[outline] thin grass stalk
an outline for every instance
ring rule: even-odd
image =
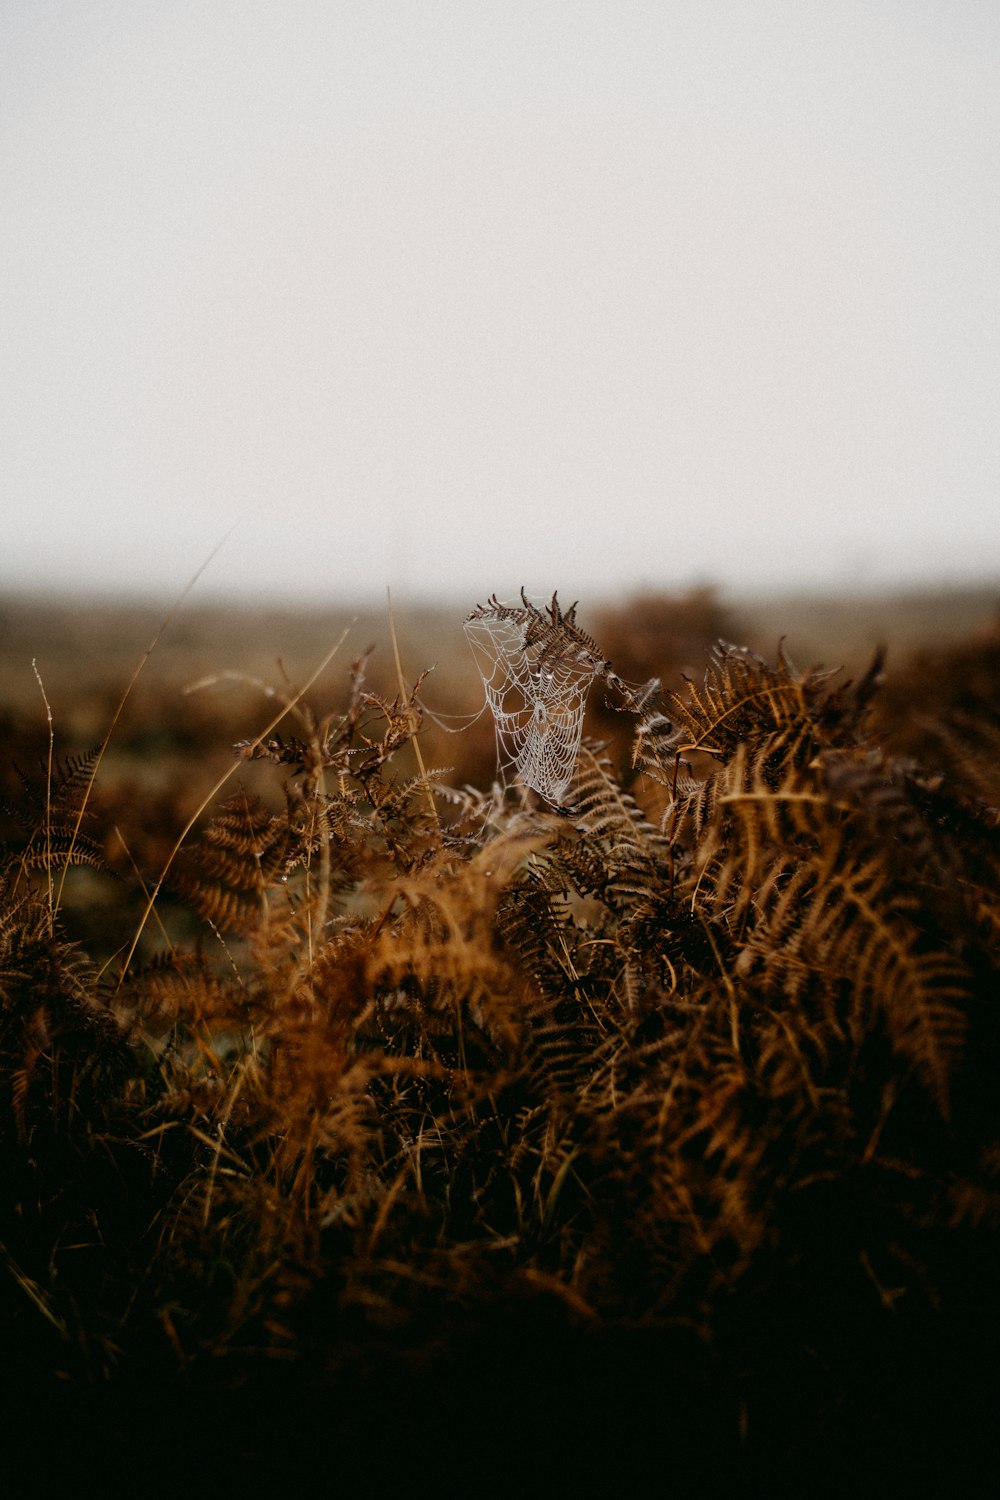
[[[132,942],[123,964],[116,988],[116,994],[124,981],[145,927],[152,912],[167,875],[189,834],[206,809],[237,771],[240,763],[236,762],[215,783],[188,820],[177,839],[150,894]],[[333,659],[351,629],[349,624],[303,686],[247,747],[247,755],[252,754],[274,731],[285,717],[305,695]]]
[[[117,705],[110,724],[100,745],[81,800],[64,863],[55,904],[57,911],[61,905],[66,876],[100,767],[114,731],[134,687],[157,645],[183,602],[230,535],[231,527],[194,574],[167,613],[135,669]]]

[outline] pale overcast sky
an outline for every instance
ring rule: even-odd
[[[1000,4],[995,0],[274,0],[1,0],[0,18],[0,583],[179,590],[230,528],[200,587],[314,599],[392,586],[400,594],[589,593],[715,579],[727,589],[1000,576]]]

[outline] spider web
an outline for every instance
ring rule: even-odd
[[[522,607],[504,606],[493,596],[486,606],[477,606],[463,623],[494,719],[501,771],[515,770],[524,785],[533,789],[552,805],[563,805],[572,782],[580,745],[587,695],[594,678],[610,669],[594,641],[575,626],[575,605],[563,613],[555,596],[545,613],[529,603],[522,589]]]

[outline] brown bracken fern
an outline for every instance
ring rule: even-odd
[[[857,1349],[881,1349],[897,1380],[917,1348],[929,1346],[947,1376],[982,1346],[969,1295],[996,1310],[990,1267],[1000,1223],[1000,1111],[996,1103],[1000,827],[977,774],[928,770],[874,732],[880,661],[854,686],[723,644],[698,680],[658,696],[623,695],[636,721],[633,766],[619,769],[600,744],[583,739],[560,806],[451,786],[411,758],[422,719],[418,682],[393,698],[368,690],[361,658],[336,709],[294,694],[270,731],[235,747],[239,778],[144,889],[163,933],[99,974],[48,913],[45,872],[63,854],[88,764],[71,762],[53,778],[48,816],[22,811],[4,859],[0,955],[3,1153],[10,1193],[0,1221],[8,1274],[2,1311],[71,1382],[171,1369],[208,1400],[230,1389],[287,1393],[294,1369],[341,1441],[376,1438],[391,1388],[394,1435],[405,1448],[446,1406],[475,1432],[513,1416],[508,1329],[521,1340],[520,1382],[582,1455],[595,1415],[593,1391],[661,1423],[634,1438],[652,1455],[662,1424],[694,1415],[732,1460],[793,1470],[831,1442],[848,1452],[867,1427],[853,1395]],[[550,654],[579,627],[555,607],[530,625]],[[951,720],[947,754],[961,763],[962,721]],[[100,852],[75,829],[74,860]]]

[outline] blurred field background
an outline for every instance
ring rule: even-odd
[[[428,717],[421,734],[427,763],[479,784],[492,774],[493,728],[487,714],[463,730],[462,722],[483,708],[483,692],[462,629],[463,618],[479,600],[414,605],[399,599],[302,609],[187,600],[172,612],[170,601],[62,596],[9,592],[0,598],[0,708],[7,745],[41,743],[47,736],[44,689],[61,753],[80,753],[101,742],[134,670],[170,615],[129,697],[104,763],[103,780],[134,778],[147,794],[166,783],[179,764],[191,775],[193,752],[214,760],[265,722],[274,707],[262,689],[301,685],[345,630],[344,643],[310,696],[326,707],[345,691],[350,664],[366,652],[365,678],[375,690],[394,694],[397,688],[390,609],[406,683],[428,670],[422,700],[460,732],[447,734]],[[578,617],[623,678],[638,682],[657,675],[665,689],[680,687],[682,674],[700,675],[712,647],[721,637],[772,659],[779,645],[800,669],[821,666],[852,676],[865,669],[877,647],[886,650],[886,684],[900,683],[931,655],[992,632],[1000,618],[1000,579],[997,584],[848,594],[731,595],[708,585],[673,593],[646,592],[580,602]],[[589,733],[606,736],[612,724],[596,692],[590,707]]]
[[[636,681],[659,675],[665,688],[678,686],[681,673],[700,673],[712,645],[721,637],[772,658],[779,644],[801,669],[819,665],[853,674],[865,668],[877,647],[886,649],[889,679],[911,668],[916,658],[993,629],[1000,613],[1000,579],[994,584],[843,594],[732,595],[707,585],[672,593],[647,591],[618,598],[582,599],[577,616],[622,676]],[[315,691],[328,694],[342,689],[349,663],[368,650],[367,678],[380,692],[395,689],[396,677],[387,600],[301,609],[228,602],[186,602],[176,608],[143,669],[118,729],[116,767],[130,759],[148,783],[155,781],[176,751],[225,749],[227,733],[250,734],[254,712],[268,712],[252,682],[301,684],[346,628],[345,642]],[[133,672],[171,609],[169,601],[58,596],[9,591],[0,597],[0,706],[8,732],[44,728],[45,712],[38,676],[53,711],[56,734],[67,747],[84,748],[99,742]],[[482,705],[482,691],[462,630],[463,617],[479,600],[451,601],[438,607],[396,599],[390,604],[405,677],[431,670],[422,697],[444,715],[474,715]],[[435,764],[461,764],[463,774],[482,774],[482,742],[493,735],[442,736],[429,721],[423,730]]]
[[[770,656],[781,639],[798,665],[860,670],[878,645],[887,648],[890,673],[920,652],[947,646],[992,626],[1000,609],[1000,577],[995,584],[833,594],[734,595],[706,585],[672,593],[647,591],[618,598],[580,600],[579,617],[622,675],[701,670],[705,652],[720,635]],[[194,600],[178,606],[146,666],[127,721],[144,716],[164,727],[186,723],[183,695],[203,677],[229,671],[272,682],[284,672],[291,682],[307,675],[346,626],[350,632],[329,674],[335,679],[349,660],[371,646],[370,679],[387,686],[395,678],[387,601],[302,609]],[[44,717],[34,660],[62,732],[73,738],[100,737],[106,727],[106,710],[115,704],[144,651],[171,608],[169,600],[62,596],[8,591],[0,599],[0,706],[19,720]],[[427,692],[447,712],[461,714],[478,709],[481,692],[461,628],[464,616],[479,600],[413,605],[397,597],[391,605],[406,674],[434,668]],[[231,708],[216,694],[212,706],[218,722],[225,723]]]
[[[71,871],[63,913],[88,947],[105,955],[125,941],[135,922],[133,874],[154,880],[181,830],[233,759],[233,745],[258,733],[276,712],[271,691],[293,690],[302,685],[345,630],[343,644],[307,697],[319,713],[345,702],[351,664],[364,655],[366,682],[375,690],[395,697],[398,685],[388,601],[303,609],[187,599],[171,613],[170,601],[7,593],[0,602],[0,729],[4,743],[0,801],[17,804],[25,776],[36,779],[49,751],[46,700],[51,712],[55,760],[83,755],[102,742],[143,655],[170,615],[121,712],[100,769],[88,823],[111,867],[129,880],[134,900],[107,900],[106,878],[85,869]],[[682,686],[682,674],[700,677],[715,641],[725,638],[773,659],[779,645],[799,669],[820,665],[856,677],[880,646],[886,650],[886,681],[880,697],[880,729],[900,749],[917,743],[930,696],[939,697],[952,652],[995,637],[1000,619],[1000,581],[997,586],[958,587],[847,595],[731,595],[712,587],[580,601],[578,617],[623,678],[639,683],[658,676],[666,690]],[[496,771],[494,730],[461,625],[474,599],[431,605],[394,598],[390,606],[406,688],[428,670],[420,697],[431,711],[419,736],[425,764],[450,785],[488,787]],[[627,765],[632,721],[607,706],[598,688],[588,707],[587,734],[610,743],[617,764]],[[15,833],[0,821],[0,837]]]

